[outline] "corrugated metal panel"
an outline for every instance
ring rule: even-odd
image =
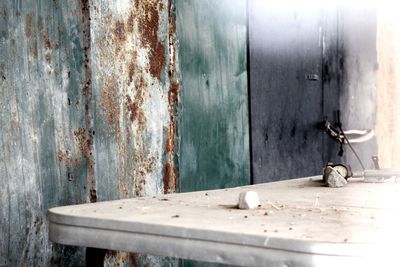
[[[323,94],[321,82],[322,72],[322,56],[323,22],[324,15],[323,4],[315,4],[304,8],[303,3],[295,4],[289,1],[267,2],[260,0],[249,1],[250,91],[251,113],[252,155],[253,181],[259,183],[320,174],[323,163],[323,133],[314,126],[323,119]],[[306,75],[317,75],[317,81],[306,79]]]
[[[168,63],[168,22],[167,1],[138,1],[133,3],[129,1],[93,1],[91,11],[92,46],[91,50],[93,71],[93,94],[95,106],[94,118],[95,132],[96,163],[95,167],[98,181],[98,195],[100,200],[112,199],[161,193],[163,192],[163,175],[165,156],[165,134],[169,126],[169,104],[168,100],[169,80],[167,69]],[[118,191],[109,189],[118,187]]]
[[[84,66],[83,48],[85,44],[82,35],[84,28],[82,21],[82,4],[77,1],[2,1],[0,5],[2,24],[0,50],[1,71],[0,92],[1,97],[0,136],[0,172],[2,185],[0,195],[1,225],[0,238],[1,242],[0,265],[23,266],[43,266],[51,263],[62,264],[67,257],[70,264],[81,264],[80,250],[54,246],[48,243],[45,211],[50,207],[72,203],[85,202],[87,191],[87,168],[90,158],[87,149],[86,120],[85,104],[88,100],[87,95],[83,94],[87,77]]]
[[[83,265],[83,249],[66,247],[48,243],[45,211],[51,207],[61,205],[171,192],[175,191],[176,178],[175,163],[175,134],[176,130],[175,109],[179,88],[175,73],[174,60],[174,15],[169,1],[144,0],[140,1],[103,1],[99,0],[65,1],[1,1],[0,6],[0,102],[1,106],[0,123],[0,178],[4,186],[0,188],[0,265],[25,266],[66,265]],[[158,258],[151,257],[108,253],[108,262],[134,263],[138,259],[143,262],[160,262]],[[168,265],[175,264],[172,260],[163,262]]]
[[[176,103],[171,94],[177,90],[176,82],[172,76],[174,43],[169,40],[174,33],[173,16],[170,12],[171,4],[167,1],[148,0],[144,1],[119,1],[93,0],[91,7],[91,58],[94,111],[94,123],[95,169],[98,201],[173,192],[175,188],[176,175],[169,170],[174,169],[175,117],[174,108]],[[109,252],[106,256],[106,266],[114,266],[118,263],[123,266],[134,265],[140,263],[144,265],[175,265],[177,261],[150,256],[131,254],[120,252]]]

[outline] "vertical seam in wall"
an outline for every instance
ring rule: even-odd
[[[82,40],[84,52],[83,73],[83,78],[84,84],[82,93],[84,98],[85,118],[85,130],[83,136],[83,142],[81,145],[81,149],[86,160],[87,176],[88,202],[97,202],[96,182],[94,175],[94,167],[93,144],[93,125],[92,90],[91,75],[92,75],[90,63],[91,41],[90,5],[90,0],[81,0],[82,18],[82,34],[83,32]]]
[[[247,85],[248,111],[248,115],[249,143],[249,166],[250,184],[254,184],[253,169],[253,159],[252,136],[252,132],[251,99],[250,66],[250,11],[249,0],[246,0],[246,51],[247,79]]]
[[[325,8],[322,12],[321,25],[320,24],[321,30],[321,68],[320,66],[321,74],[321,102],[322,100],[321,109],[322,120],[323,118],[328,116],[325,113],[325,85],[324,87],[325,81],[325,66],[326,62],[325,53],[324,49],[326,49],[324,46],[325,36],[326,38],[327,23],[328,25],[327,19],[325,13],[326,12]],[[326,158],[326,150],[327,152],[326,145],[326,139],[323,133],[321,133],[322,145],[322,154],[321,152],[322,159],[322,163],[325,164]]]
[[[164,184],[164,194],[175,193],[177,189],[178,175],[176,164],[176,159],[177,155],[176,146],[177,122],[176,109],[179,99],[179,94],[180,88],[176,72],[176,59],[177,55],[176,46],[176,16],[173,10],[175,4],[172,0],[168,0],[167,6],[168,20],[168,74],[169,80],[168,101],[169,123],[166,141],[166,160],[163,180]]]

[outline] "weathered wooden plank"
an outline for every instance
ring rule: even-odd
[[[241,0],[233,1],[198,1],[178,0],[176,5],[177,13],[177,35],[179,42],[179,61],[182,78],[181,96],[182,100],[182,113],[180,129],[181,135],[179,168],[180,178],[180,191],[186,191],[242,185],[250,183],[250,170],[248,116],[246,42],[246,1]]]

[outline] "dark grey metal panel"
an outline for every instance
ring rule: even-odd
[[[334,123],[336,120],[336,112],[340,107],[339,100],[340,90],[339,88],[341,84],[344,72],[343,60],[343,49],[340,43],[340,36],[338,27],[339,22],[338,19],[339,13],[338,4],[336,1],[332,1],[330,5],[324,7],[324,13],[322,31],[322,48],[323,54],[322,77],[323,105],[323,116],[331,122]],[[327,135],[322,133],[323,135],[323,162],[344,163],[344,159],[338,156],[340,146],[337,142]]]
[[[321,132],[316,129],[315,124],[322,119],[322,83],[320,79],[322,74],[322,8],[315,6],[304,7],[300,4],[286,3],[281,0],[279,4],[266,1],[256,0],[249,2],[249,34],[250,56],[250,80],[253,182],[257,183],[296,177],[319,174],[323,164],[322,154],[323,146]],[[305,77],[309,74],[316,75],[317,80],[310,80]]]

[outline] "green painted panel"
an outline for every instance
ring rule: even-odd
[[[246,37],[246,0],[176,0],[177,20],[177,37],[179,41],[178,54],[182,80],[181,91],[181,119],[179,127],[179,132],[181,137],[179,166],[180,180],[180,192],[191,191],[206,189],[219,188],[250,184],[249,134],[248,115],[247,68]]]

